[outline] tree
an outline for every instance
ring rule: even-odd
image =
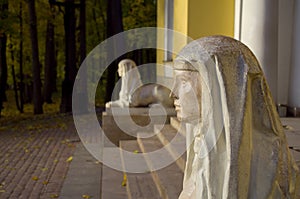
[[[150,0],[137,0],[133,2],[130,0],[123,0],[123,21],[125,30],[136,28],[145,27],[156,27],[156,1]],[[148,63],[156,63],[156,49],[138,49],[128,54],[131,54],[131,58],[135,61],[137,65],[140,65]],[[152,82],[156,80],[156,68],[147,67],[140,71],[142,77],[145,82],[144,83],[148,82],[148,81]],[[156,37],[150,38],[142,38],[136,39],[137,42],[144,39],[150,43],[156,42]],[[128,44],[134,46],[137,44],[135,42]]]
[[[0,18],[1,22],[0,27],[0,118],[1,116],[1,111],[3,107],[3,102],[5,99],[5,93],[7,82],[7,68],[6,53],[6,49],[7,39],[5,27],[4,23],[5,21],[8,17],[8,0],[0,0]]]
[[[39,55],[38,41],[37,28],[37,22],[35,6],[35,0],[28,0],[28,7],[29,13],[30,27],[32,52],[32,64],[33,84],[33,96],[34,110],[34,114],[41,114],[43,113],[41,88],[40,70]]]
[[[16,77],[14,63],[15,65],[14,52],[14,51],[12,43],[9,44],[9,49],[11,53],[11,69],[13,81],[14,92],[15,96],[16,106],[19,111],[22,112],[21,107],[19,101],[18,93],[18,89]],[[12,40],[11,37],[10,35],[10,40]]]
[[[63,113],[70,112],[72,111],[72,96],[73,86],[75,79],[77,70],[76,67],[76,41],[75,32],[76,26],[75,11],[75,5],[74,0],[66,0],[64,4],[65,9],[64,18],[65,40],[65,76],[62,85],[62,98],[60,107],[60,111]]]
[[[122,12],[121,0],[109,0],[107,5],[107,36],[110,37],[123,31]],[[105,101],[111,101],[111,96],[113,92],[114,87],[116,78],[117,66],[119,60],[115,60],[108,68],[107,76],[106,93]],[[112,47],[116,49],[116,46]],[[110,52],[108,53],[112,53],[114,52]]]
[[[86,56],[86,7],[85,0],[80,0],[80,61],[82,64]],[[78,101],[81,103],[80,110],[81,113],[86,113],[88,110],[88,104],[87,85],[87,72],[86,70],[81,73],[82,76],[80,78],[81,89],[79,92]]]
[[[54,28],[54,24],[53,22],[55,18],[55,10],[54,6],[50,3],[50,15],[48,19],[47,20],[46,41],[45,58],[44,79],[44,93],[43,91],[44,101],[47,103],[52,103],[52,94],[55,89],[54,87],[56,84],[55,85],[56,79],[56,68],[57,64],[56,60],[55,43],[55,39],[54,35],[55,31]]]
[[[19,34],[20,38],[19,45],[19,64],[20,82],[19,86],[20,90],[20,112],[23,113],[24,105],[24,83],[23,78],[24,80],[23,71],[23,6],[22,1],[20,1],[19,10],[19,26],[20,30]]]

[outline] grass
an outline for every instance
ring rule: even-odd
[[[4,109],[2,109],[0,121],[0,126],[4,125],[7,123],[16,122],[21,120],[32,119],[48,117],[59,114],[60,99],[60,95],[56,92],[53,96],[53,103],[51,104],[44,103],[43,105],[43,109],[44,113],[40,115],[34,115],[33,110],[33,104],[24,104],[24,112],[22,113],[18,110],[16,104],[13,90],[7,90],[6,93],[7,97],[7,101],[3,103]]]

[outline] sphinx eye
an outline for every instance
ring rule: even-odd
[[[184,79],[183,80],[182,78],[181,83],[184,87],[187,83],[188,82]]]

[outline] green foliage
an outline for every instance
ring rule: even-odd
[[[123,1],[123,17],[124,29],[127,30],[134,28],[147,27],[155,27],[156,25],[156,1],[150,0],[136,0],[134,1],[130,0],[127,0]]]
[[[17,79],[17,82],[20,82],[20,75],[19,71],[20,61],[20,41],[23,41],[23,62],[24,84],[30,84],[32,80],[31,49],[29,26],[29,17],[27,0],[10,0],[8,12],[0,12],[0,34],[5,32],[8,36],[7,49],[8,79],[9,88],[12,88],[13,83],[11,73],[12,66],[14,65]],[[47,21],[52,19],[55,29],[56,56],[57,62],[57,83],[59,91],[64,77],[65,57],[65,44],[64,21],[64,8],[61,6],[53,6],[52,11],[48,0],[36,0],[37,21],[39,49],[39,59],[42,67],[45,59],[45,46]],[[107,0],[86,0],[86,40],[87,52],[89,52],[106,39],[107,26],[106,22]],[[156,26],[156,0],[122,0],[123,19],[124,29],[126,30],[141,27]],[[103,78],[99,81],[96,97],[96,101],[97,105],[104,105],[105,87],[107,81],[105,72]],[[76,45],[77,53],[77,67],[80,67],[79,56],[79,9],[76,9],[76,15],[77,19],[76,24],[76,30],[77,40]],[[20,22],[21,16],[23,21],[23,38],[20,37]],[[6,108],[6,106],[13,107],[6,104],[5,109],[12,113],[18,112],[11,108]],[[42,84],[44,80],[44,70],[41,68],[41,72]],[[59,96],[54,98],[55,104],[59,103]],[[0,5],[4,2],[9,0],[0,0]],[[31,105],[27,106],[25,108],[27,112]],[[8,16],[5,20],[3,16]],[[104,57],[106,53],[101,53]],[[14,57],[14,62],[12,59],[12,54]],[[65,2],[63,0],[59,2]],[[55,95],[61,95],[59,93]]]

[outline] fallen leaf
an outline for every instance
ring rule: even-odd
[[[34,176],[33,175],[32,180],[36,181],[40,179],[36,176]]]
[[[67,162],[71,162],[73,159],[73,157],[71,156],[65,161]]]
[[[127,175],[125,173],[123,176],[122,186],[126,186],[127,184]]]
[[[57,163],[59,161],[56,159],[55,158],[54,163]]]
[[[43,168],[40,170],[45,171],[49,170],[47,169],[49,168]]]
[[[57,194],[52,194],[51,193],[50,198],[58,198],[60,196]]]
[[[68,147],[72,148],[73,146],[74,148],[74,144],[70,143],[68,143]]]
[[[33,146],[34,149],[40,149],[42,147],[38,146]]]
[[[84,194],[83,196],[82,194],[82,198],[88,199],[92,197],[92,196]]]
[[[46,181],[41,182],[44,184],[42,185],[46,185],[50,182]]]
[[[140,152],[138,150],[133,150],[135,151],[132,153],[137,154]]]
[[[5,193],[7,191],[5,190],[0,190],[0,193]]]

